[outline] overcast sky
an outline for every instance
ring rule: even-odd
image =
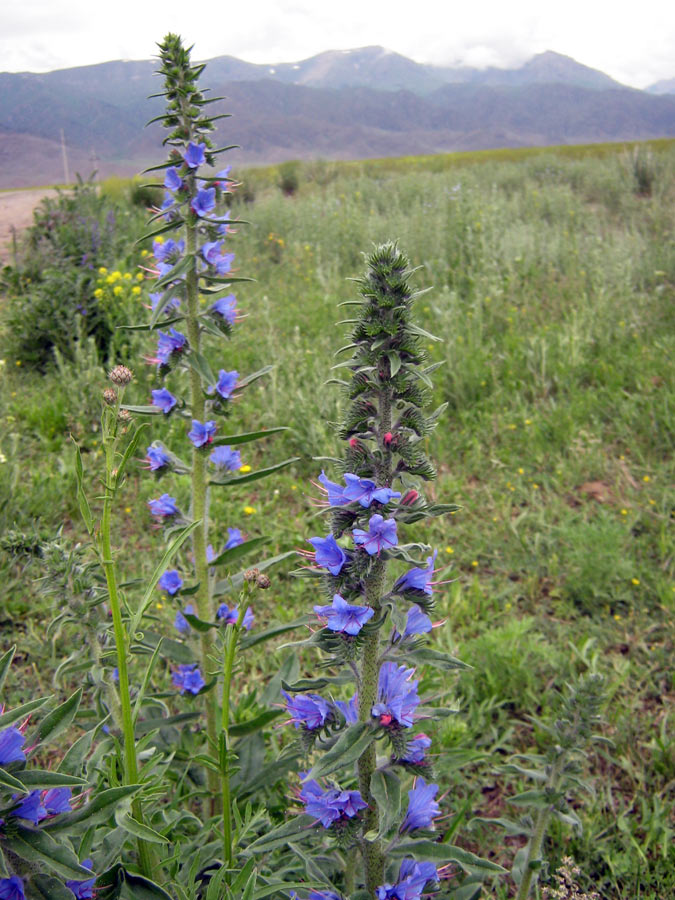
[[[347,49],[377,44],[403,54],[421,63],[517,66],[536,53],[549,49],[568,55],[633,87],[645,87],[659,79],[675,77],[675,4],[670,0],[558,0],[557,4],[547,0],[405,0],[249,0],[240,4],[215,0],[119,0],[103,3],[97,0],[3,0],[0,15],[0,70],[41,72],[117,59],[147,59],[154,55],[156,43],[169,31],[177,32],[194,45],[194,58],[202,60],[226,53],[257,64],[293,61],[330,49]]]

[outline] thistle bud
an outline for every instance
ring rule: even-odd
[[[411,489],[405,494],[401,500],[401,505],[412,505],[419,499],[420,495],[418,491]]]
[[[103,392],[103,398],[105,403],[110,406],[115,406],[117,399],[117,395],[116,391],[112,388],[106,388]]]
[[[246,570],[244,574],[244,580],[249,583],[253,583],[257,581],[261,574],[257,568],[251,568],[253,569]]]
[[[115,384],[122,387],[127,385],[133,380],[133,374],[130,369],[123,365],[116,365],[109,374],[110,380]]]
[[[131,413],[125,409],[121,409],[119,413],[119,420],[126,423],[131,421],[132,419]]]
[[[265,590],[269,588],[271,584],[270,578],[265,574],[259,574],[256,579],[256,584],[260,589]]]

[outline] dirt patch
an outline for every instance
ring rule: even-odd
[[[53,189],[38,188],[0,193],[0,265],[11,261],[12,233],[13,228],[18,235],[33,223],[33,211],[43,198],[47,196],[56,196],[57,191]]]

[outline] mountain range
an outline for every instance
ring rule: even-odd
[[[607,75],[551,50],[537,55],[516,69],[429,66],[377,46],[345,51],[328,51],[296,63],[256,65],[226,55],[209,60],[203,80],[217,95],[228,95],[226,109],[234,115],[216,138],[241,145],[228,159],[238,164],[268,163],[293,158],[359,158],[507,147],[618,141],[675,136],[675,80],[659,82],[643,92],[620,84]],[[162,99],[146,99],[158,90],[154,61],[117,61],[44,73],[0,73],[0,187],[20,187],[63,180],[62,133],[70,177],[76,170],[86,176],[96,167],[101,174],[132,174],[158,160],[162,134],[158,125],[143,129],[144,122],[162,112]]]

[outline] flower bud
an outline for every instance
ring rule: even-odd
[[[119,420],[126,423],[131,421],[132,419],[131,413],[125,409],[121,409],[119,413]]]
[[[132,381],[133,377],[132,371],[124,365],[116,365],[109,374],[110,381],[119,386],[126,386]]]
[[[359,443],[357,439],[358,438],[353,437],[349,439],[349,446],[353,449],[357,447]]]
[[[257,568],[251,568],[253,569],[246,570],[244,574],[244,580],[249,583],[257,582],[257,581],[261,574]]]
[[[117,395],[116,391],[112,388],[106,388],[103,392],[103,398],[105,403],[110,406],[115,406],[117,399]]]
[[[418,491],[411,489],[405,494],[401,500],[401,505],[412,505],[419,499],[420,495]]]
[[[392,444],[394,440],[394,435],[390,432],[386,432],[383,436],[383,443],[385,447],[389,448]]]
[[[265,574],[258,574],[256,581],[256,585],[261,589],[265,590],[269,588],[271,584],[270,578]]]

